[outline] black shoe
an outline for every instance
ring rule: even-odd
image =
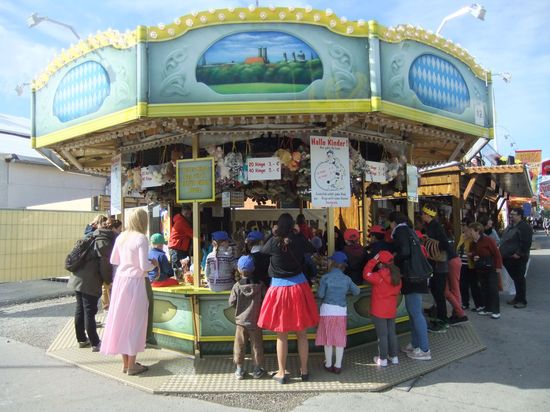
[[[287,382],[287,380],[286,375],[282,377],[278,377],[275,375],[273,375],[272,378],[275,381],[279,384],[286,384]]]
[[[301,375],[301,379],[304,383],[305,382],[309,381],[309,374],[301,374],[300,377]]]
[[[438,322],[430,322],[428,326],[428,331],[432,333],[446,333],[447,331],[447,329],[442,323]]]
[[[455,316],[451,317],[449,322],[451,326],[455,326],[459,324],[467,322],[469,320],[467,316],[457,317],[453,317]]]

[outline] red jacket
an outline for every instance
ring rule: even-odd
[[[304,236],[306,239],[311,240],[313,237],[314,236],[313,231],[307,224],[298,224],[300,231]]]
[[[397,307],[397,298],[400,293],[401,287],[401,280],[398,285],[392,285],[391,280],[391,273],[389,269],[385,267],[373,273],[373,271],[378,261],[372,258],[363,269],[363,279],[371,284],[372,289],[371,296],[371,315],[375,316],[379,318],[391,319],[396,317]]]
[[[191,241],[193,237],[193,230],[192,226],[185,217],[178,213],[173,218],[173,225],[171,229],[170,234],[168,245],[169,248],[183,251],[188,252],[190,247]]]

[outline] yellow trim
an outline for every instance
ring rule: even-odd
[[[148,115],[148,103],[146,102],[138,102],[136,108],[137,114],[137,118],[147,117]]]
[[[475,125],[462,121],[453,119],[437,114],[430,113],[417,109],[407,107],[394,103],[383,100],[381,106],[380,112],[394,116],[440,127],[478,136],[488,138],[490,137],[490,129]]]
[[[51,76],[67,64],[100,48],[109,47],[124,49],[133,47],[140,42],[156,42],[169,41],[184,35],[189,31],[209,26],[249,23],[284,23],[313,25],[325,28],[337,34],[349,37],[377,37],[386,42],[397,43],[407,40],[413,40],[436,48],[464,62],[478,78],[491,83],[491,73],[482,68],[468,52],[456,44],[421,28],[410,25],[400,25],[395,28],[383,26],[373,20],[366,22],[361,19],[357,21],[349,21],[344,17],[338,17],[333,12],[316,10],[310,8],[278,7],[257,7],[251,6],[247,8],[210,10],[189,14],[175,19],[174,23],[149,27],[139,26],[133,31],[122,33],[110,29],[104,32],[89,36],[54,58],[44,71],[36,77],[32,84],[33,89],[38,90],[48,82]]]
[[[44,147],[67,140],[110,127],[118,125],[138,118],[138,106],[132,106],[132,107],[116,112],[73,126],[54,132],[41,136],[33,136],[36,148]]]
[[[331,100],[318,100],[314,101],[306,100],[278,101],[240,102],[214,103],[193,103],[171,104],[149,104],[148,109],[148,117],[161,117],[184,116],[188,117],[197,116],[245,115],[276,115],[299,114],[324,113],[336,113],[371,112],[371,104],[370,99],[347,99],[333,99]]]
[[[31,137],[31,146],[32,148],[36,148],[37,147],[36,144],[36,137]]]
[[[195,337],[192,335],[187,334],[183,333],[166,330],[165,329],[153,328],[153,332],[159,334],[173,337],[182,339],[187,340],[193,341]]]
[[[382,103],[382,98],[378,96],[372,96],[370,100],[371,100],[371,110],[374,111],[378,111],[381,109]]]

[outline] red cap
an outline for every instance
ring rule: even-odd
[[[393,254],[385,250],[382,250],[377,254],[378,258],[378,260],[380,263],[387,264],[393,263],[394,259],[394,258]]]
[[[381,225],[374,225],[369,229],[369,233],[372,233],[385,234],[386,231],[385,230]]]
[[[425,236],[421,231],[417,230],[415,230],[415,232],[419,239],[423,239]]]
[[[347,241],[355,241],[359,240],[360,236],[358,230],[354,229],[346,229],[344,233],[344,239]]]

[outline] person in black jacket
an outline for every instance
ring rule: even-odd
[[[502,256],[504,265],[514,283],[516,290],[516,296],[507,303],[519,309],[525,308],[527,304],[526,295],[526,281],[525,277],[527,265],[529,259],[533,233],[531,226],[524,220],[524,212],[522,208],[513,208],[509,214],[511,223],[505,230],[502,235],[500,243],[500,252]]]
[[[388,217],[392,231],[393,244],[395,249],[395,263],[399,268],[402,275],[402,294],[404,295],[406,308],[410,318],[411,336],[411,342],[401,349],[408,357],[418,360],[431,360],[431,354],[428,337],[427,328],[427,323],[422,310],[422,294],[428,293],[428,284],[427,279],[423,281],[411,281],[407,276],[407,260],[416,259],[422,256],[418,239],[407,223],[407,217],[398,212],[392,212]],[[410,236],[417,241],[416,245],[411,246]],[[418,250],[413,251],[411,247],[418,247]]]

